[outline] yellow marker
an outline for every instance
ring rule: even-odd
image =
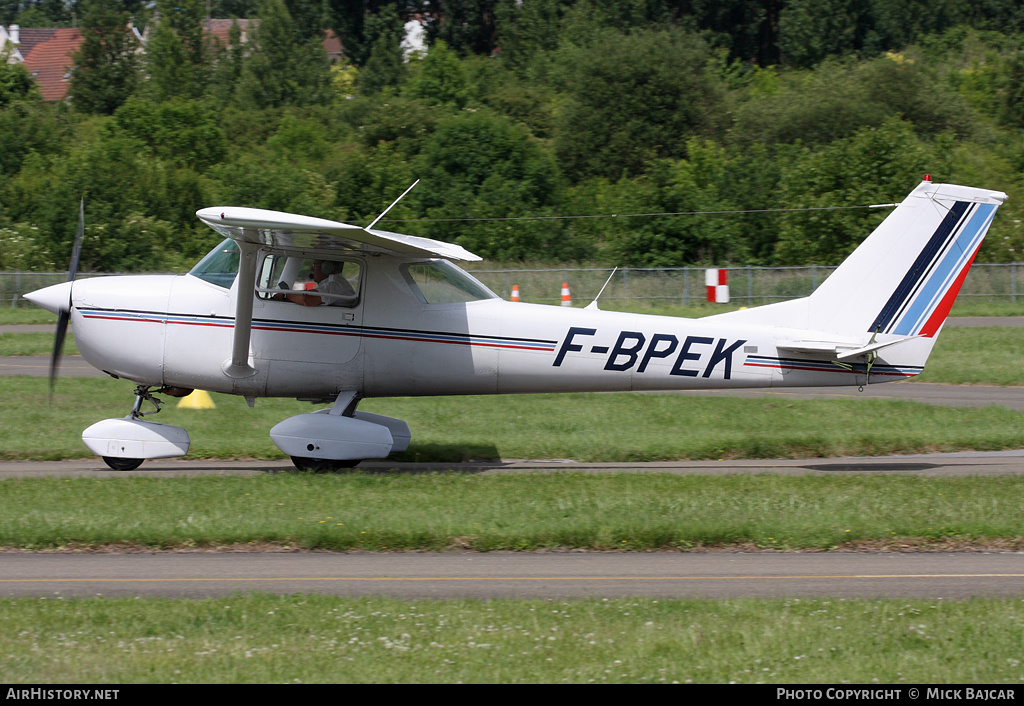
[[[215,405],[209,393],[202,390],[195,390],[180,400],[177,407],[184,409],[214,409]]]

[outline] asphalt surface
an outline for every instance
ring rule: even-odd
[[[611,552],[555,553],[249,553],[1,554],[0,596],[157,596],[199,598],[234,595],[239,592],[318,593],[345,596],[385,595],[404,599],[499,598],[572,598],[641,596],[671,598],[803,597],[964,599],[978,596],[1009,597],[1024,595],[1024,553],[615,553]]]
[[[518,459],[458,463],[366,461],[358,465],[359,472],[397,473],[416,474],[442,471],[477,475],[501,475],[542,472],[607,473],[664,473],[678,475],[721,475],[767,473],[786,475],[805,475],[894,474],[939,477],[990,475],[1024,475],[1024,450],[838,458],[675,461],[623,463],[592,463],[561,459],[524,460]],[[287,460],[244,460],[240,461],[167,459],[147,461],[135,471],[112,471],[98,458],[61,461],[0,461],[0,478],[61,477],[115,478],[132,477],[191,477],[213,475],[252,476],[294,472],[294,466]]]
[[[6,356],[0,358],[0,376],[41,377],[48,377],[50,368],[50,356]],[[107,374],[93,367],[80,356],[62,356],[59,373],[61,377],[88,378],[109,377]]]

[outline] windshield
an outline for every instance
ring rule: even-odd
[[[439,304],[462,303],[487,299],[498,298],[495,294],[467,273],[445,260],[428,261],[405,266],[404,273],[408,282],[427,304]]]
[[[238,245],[234,240],[226,239],[211,251],[191,270],[190,274],[212,284],[225,288],[230,288],[238,272],[240,258]]]

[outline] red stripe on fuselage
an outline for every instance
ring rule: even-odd
[[[518,350],[529,350],[553,352],[554,348],[507,344],[499,344],[468,341],[446,340],[408,336],[376,334],[361,332],[337,331],[258,326],[254,325],[253,330],[294,333],[304,333],[326,335],[359,336],[357,337],[436,343],[489,347]],[[213,323],[194,321],[171,321],[160,319],[128,318],[124,317],[83,314],[83,318],[110,320],[128,322],[160,323],[164,324],[232,328],[234,323]]]

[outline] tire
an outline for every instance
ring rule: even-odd
[[[103,456],[102,459],[109,468],[118,471],[129,471],[137,469],[143,462],[145,459],[120,458]]]
[[[291,456],[291,459],[297,470],[309,472],[332,472],[341,470],[354,468],[362,460],[343,460],[323,459]]]

